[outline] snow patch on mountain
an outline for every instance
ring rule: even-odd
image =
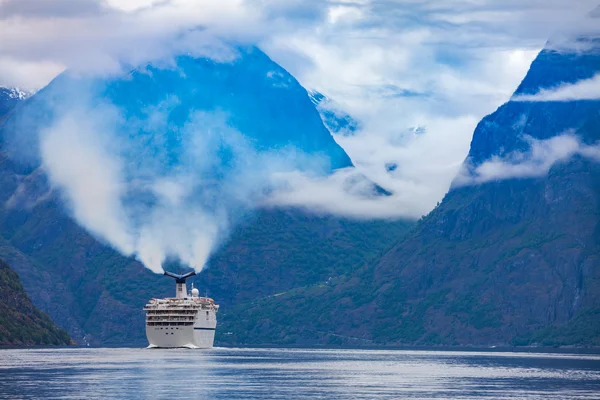
[[[0,87],[0,95],[7,98],[12,99],[19,100],[23,100],[29,97],[35,93],[34,91],[23,90],[23,89],[16,87],[9,88],[5,87]]]

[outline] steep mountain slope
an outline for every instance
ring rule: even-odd
[[[68,345],[71,341],[66,331],[58,328],[47,315],[39,311],[31,302],[20,282],[18,275],[0,258],[0,345]]]
[[[239,343],[273,342],[278,343],[325,342],[408,344],[489,345],[522,344],[567,345],[600,345],[600,163],[580,155],[554,164],[546,176],[533,178],[518,178],[453,188],[438,207],[418,223],[412,231],[375,263],[346,278],[239,305],[247,310],[245,318],[230,323],[231,341]],[[520,102],[511,101],[483,119],[476,129],[467,161],[472,169],[494,156],[503,156],[530,148],[528,138],[545,139],[571,131],[585,143],[597,143],[600,139],[600,101]],[[528,93],[593,76],[600,71],[600,47],[593,45],[586,53],[568,54],[545,50],[540,53],[516,94]]]
[[[7,344],[16,345],[44,344],[65,345],[70,343],[70,339],[66,331],[57,328],[50,318],[35,307],[19,281],[19,276],[0,258],[0,344],[7,345]],[[10,112],[26,95],[17,89],[10,89],[0,88],[0,119]],[[12,253],[17,257],[24,257],[6,244],[0,235],[0,254]],[[0,164],[4,161],[0,152]],[[0,187],[5,183],[1,178]]]
[[[5,141],[0,143],[0,253],[22,277],[23,284],[37,306],[49,314],[80,343],[127,344],[143,345],[145,341],[143,305],[150,297],[172,296],[172,282],[150,272],[133,259],[124,257],[94,238],[68,217],[56,191],[50,186],[35,150],[23,157],[16,157],[15,146],[27,144],[57,109],[53,106],[69,107],[80,101],[80,97],[68,98],[76,89],[68,76],[61,76],[15,111],[1,128]],[[208,111],[217,109],[226,113],[229,123],[255,140],[261,147],[274,148],[291,143],[309,153],[325,153],[331,160],[330,168],[349,166],[350,161],[328,132],[304,89],[288,74],[256,49],[233,64],[219,64],[206,60],[180,59],[180,71],[147,68],[131,79],[117,80],[104,84],[92,83],[99,98],[109,97],[134,119],[150,107],[176,95],[178,101],[169,104],[168,120],[159,126],[175,127],[197,108]],[[242,301],[324,281],[370,260],[393,244],[412,224],[405,222],[360,222],[331,217],[317,217],[298,210],[263,210],[246,218],[232,236],[209,262],[207,270],[197,277],[196,286],[212,295],[222,306],[222,312]],[[223,312],[229,318],[240,318],[236,313]]]

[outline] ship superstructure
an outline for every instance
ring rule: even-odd
[[[192,348],[209,348],[213,347],[216,324],[216,317],[219,307],[211,298],[199,296],[199,290],[194,288],[188,293],[185,280],[193,276],[195,272],[179,275],[168,272],[163,274],[176,280],[176,298],[151,299],[144,308],[146,312],[146,333],[150,348],[175,348],[179,347]]]

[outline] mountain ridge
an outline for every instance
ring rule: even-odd
[[[11,118],[3,123],[1,137],[7,141],[6,148],[14,150],[9,154],[21,162],[26,161],[35,167],[39,164],[36,141],[40,130],[70,109],[87,105],[89,110],[104,109],[108,105],[114,106],[119,115],[118,135],[123,136],[140,136],[153,151],[156,144],[145,137],[151,135],[166,138],[158,144],[168,147],[170,152],[178,153],[180,144],[181,128],[192,119],[193,114],[201,111],[223,116],[228,127],[241,132],[257,150],[278,150],[290,146],[309,155],[325,155],[329,160],[328,170],[352,166],[351,160],[323,124],[306,91],[296,79],[256,47],[238,49],[239,55],[233,61],[222,62],[188,56],[179,56],[174,59],[175,66],[152,64],[132,70],[130,74],[105,77],[90,77],[64,72],[16,108]],[[288,121],[297,121],[293,125]]]

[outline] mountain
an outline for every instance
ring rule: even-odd
[[[249,138],[259,151],[282,148],[291,145],[309,154],[324,155],[330,160],[327,170],[351,166],[351,160],[332,138],[306,92],[293,77],[257,49],[247,49],[232,63],[222,63],[185,56],[178,58],[176,68],[160,68],[152,65],[137,69],[127,76],[100,80],[64,74],[18,106],[0,125],[0,253],[22,277],[23,285],[36,305],[46,312],[79,343],[144,345],[145,341],[143,305],[151,298],[173,295],[172,281],[152,273],[133,258],[124,257],[83,229],[71,219],[55,189],[48,181],[45,169],[41,165],[34,136],[58,115],[87,103],[91,111],[105,107],[107,102],[117,106],[123,118],[130,122],[121,126],[120,135],[130,135],[149,110],[162,110],[152,129],[164,129],[171,155],[179,157],[178,128],[196,111],[221,113],[229,125]],[[343,218],[320,216],[293,209],[265,209],[244,217],[231,236],[213,256],[194,284],[222,305],[220,319],[239,319],[241,315],[229,311],[240,302],[326,281],[333,276],[346,273],[381,254],[409,229],[412,223],[404,221],[354,221]],[[152,161],[151,147],[143,156]],[[149,128],[138,132],[151,133]]]
[[[190,124],[194,130],[218,129],[213,120],[223,119],[227,127],[240,132],[257,151],[279,150],[291,147],[308,155],[322,155],[327,161],[326,171],[352,166],[351,161],[342,148],[338,145],[322,122],[306,91],[297,80],[256,47],[237,49],[237,58],[227,62],[219,62],[206,58],[196,58],[186,55],[178,56],[170,63],[154,63],[132,70],[129,74],[105,77],[89,77],[67,71],[56,78],[47,86],[19,106],[12,118],[4,123],[2,136],[7,142],[8,149],[19,153],[13,155],[34,165],[40,164],[36,141],[39,133],[59,117],[83,106],[89,115],[92,111],[109,109],[100,117],[107,118],[118,112],[117,137],[131,139],[144,146],[147,151],[136,156],[144,161],[166,148],[173,164],[182,155],[186,130]],[[197,124],[195,119],[197,115],[201,116]]]
[[[58,328],[48,316],[37,309],[32,303],[19,281],[19,276],[0,258],[0,345],[69,345],[71,341],[66,331]]]
[[[567,345],[600,346],[600,163],[581,154],[553,163],[549,173],[536,177],[518,177],[463,186],[455,184],[438,207],[420,221],[407,235],[376,261],[353,273],[322,283],[239,304],[234,312],[245,309],[244,318],[230,323],[224,328],[233,343],[322,343],[440,345]],[[597,144],[600,140],[600,101],[524,102],[511,100],[483,119],[475,130],[466,164],[471,171],[493,157],[527,154],[533,139],[544,140],[570,132],[585,144]],[[545,49],[537,57],[515,95],[528,94],[589,78],[600,72],[600,44],[593,39],[585,52],[571,53]]]

